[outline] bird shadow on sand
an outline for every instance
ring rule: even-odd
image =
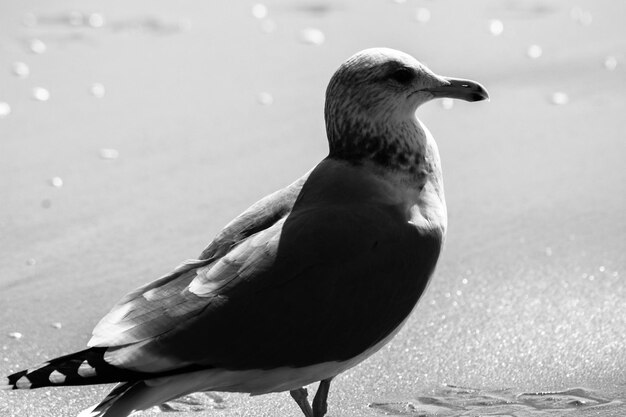
[[[508,389],[488,391],[448,385],[429,396],[422,396],[410,401],[372,403],[368,406],[384,415],[426,417],[471,417],[484,416],[517,417],[566,416],[576,417],[589,416],[616,416],[615,412],[624,411],[625,405],[623,401],[606,398],[590,390],[582,388],[577,388],[561,391],[535,392],[518,392]]]

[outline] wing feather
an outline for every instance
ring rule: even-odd
[[[295,202],[304,184],[308,178],[312,169],[296,181],[288,186],[269,195],[260,200],[245,211],[228,224],[202,252],[198,259],[206,259],[220,257],[229,251],[231,247],[247,237],[252,235],[271,226],[282,218],[286,217],[292,209]]]
[[[222,367],[230,369],[266,369],[283,366],[306,366],[322,362],[346,360],[360,354],[384,338],[405,320],[425,288],[439,254],[442,236],[429,230],[421,230],[407,220],[405,207],[388,198],[388,189],[357,173],[358,167],[346,167],[343,172],[332,172],[337,167],[319,171],[294,184],[289,191],[276,193],[237,218],[202,252],[205,259],[188,263],[167,276],[125,297],[126,302],[115,307],[95,329],[92,345],[107,346],[106,360],[126,369],[154,373],[198,367]],[[333,343],[333,350],[327,349],[328,343]]]
[[[263,198],[228,224],[202,253],[199,259],[186,261],[170,273],[125,295],[96,326],[88,345],[94,347],[107,347],[121,346],[144,341],[167,332],[179,325],[181,320],[186,320],[200,313],[212,303],[219,302],[219,289],[234,284],[241,268],[245,277],[252,276],[254,268],[271,265],[272,251],[258,249],[265,239],[278,239],[283,219],[290,211],[309,173],[287,187]]]
[[[269,268],[274,263],[284,219],[282,219],[269,228],[257,233],[241,242],[229,252],[209,267],[199,269],[196,276],[189,286],[189,291],[200,297],[211,297],[222,292],[230,286],[236,285],[240,280],[244,280],[258,276]]]

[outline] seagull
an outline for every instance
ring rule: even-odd
[[[185,261],[170,273],[125,295],[96,326],[87,349],[57,358],[0,380],[3,389],[31,389],[40,387],[119,383],[100,403],[80,413],[80,417],[123,417],[194,392],[216,391],[248,393],[252,395],[289,391],[305,417],[323,417],[327,412],[327,401],[331,380],[375,353],[401,329],[424,291],[435,268],[446,234],[447,216],[439,153],[430,131],[415,117],[416,108],[432,99],[446,97],[473,102],[490,98],[484,87],[474,81],[438,76],[407,53],[387,48],[370,48],[357,53],[342,63],[332,77],[326,90],[325,117],[329,154],[318,165],[290,185],[261,199],[225,226],[196,259]],[[320,381],[311,406],[305,386]]]

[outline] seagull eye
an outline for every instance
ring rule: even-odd
[[[407,84],[414,80],[415,76],[415,73],[411,70],[407,68],[400,68],[391,73],[390,78],[401,84]]]

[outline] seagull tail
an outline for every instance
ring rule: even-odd
[[[130,382],[126,383],[121,383],[116,386],[100,403],[86,409],[79,413],[76,417],[124,417],[132,413],[135,409],[126,407],[122,410],[120,406],[124,406],[125,404],[119,400],[124,398],[126,393],[133,390],[134,387],[144,383],[142,382]]]
[[[204,374],[200,372],[177,375],[169,377],[140,381],[134,381],[118,384],[100,403],[81,412],[77,417],[126,417],[137,411],[141,411],[196,391],[205,386]]]
[[[106,348],[97,347],[88,349],[56,358],[29,369],[20,371],[0,380],[0,389],[33,389],[42,387],[53,386],[88,385],[125,381],[132,379],[138,380],[135,372],[117,368],[105,362],[103,358]]]
[[[103,361],[106,347],[95,347],[51,360],[43,363],[36,367],[18,372],[4,378],[0,378],[0,389],[31,389],[52,386],[87,385],[120,382],[100,403],[81,412],[77,417],[126,417],[136,411],[143,410],[193,392],[207,389],[205,371],[201,371],[158,377],[115,367]]]

